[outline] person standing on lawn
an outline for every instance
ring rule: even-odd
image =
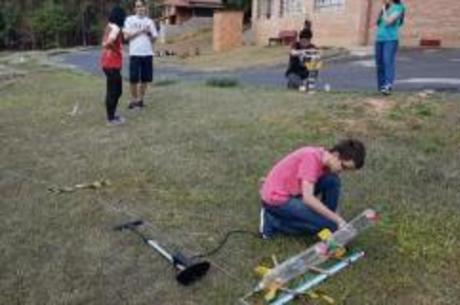
[[[330,149],[314,146],[306,146],[292,152],[275,164],[266,177],[260,190],[262,206],[260,214],[260,222],[259,231],[263,239],[269,239],[279,233],[288,234],[315,234],[325,228],[334,231],[344,226],[347,222],[337,213],[341,184],[339,175],[345,171],[357,170],[363,167],[366,154],[365,146],[360,140],[348,139],[340,142]]]
[[[378,90],[384,95],[390,95],[393,88],[395,76],[395,67],[396,55],[399,43],[399,28],[403,25],[405,16],[405,8],[400,0],[382,0],[383,5],[377,20],[377,26],[375,48],[375,56],[377,71],[377,78]]]
[[[121,73],[123,57],[122,50],[122,39],[123,41],[122,29],[125,19],[125,13],[123,9],[119,7],[114,7],[111,11],[107,25],[104,32],[102,45],[101,66],[106,76],[107,81],[105,102],[106,106],[107,120],[109,125],[116,125],[124,123],[124,118],[116,114],[117,105],[120,97],[122,94],[122,80]]]
[[[134,5],[135,15],[128,17],[125,22],[124,33],[124,37],[129,43],[129,51],[130,61],[129,68],[130,72],[129,74],[131,98],[128,108],[131,109],[138,107],[140,108],[144,107],[144,97],[147,89],[147,85],[153,81],[153,49],[154,43],[158,35],[154,22],[147,15],[147,10],[146,1],[142,0],[135,0]]]

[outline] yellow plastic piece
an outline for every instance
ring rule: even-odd
[[[313,299],[321,299],[325,301],[327,303],[332,305],[335,304],[335,300],[333,298],[321,291],[313,291],[307,293],[310,298]]]
[[[312,71],[316,71],[321,69],[323,65],[322,61],[313,61],[305,63],[305,66],[308,70]]]
[[[265,301],[269,302],[275,298],[278,291],[279,287],[275,286],[273,286],[268,289],[267,288],[267,292],[264,297]]]
[[[255,274],[260,277],[262,277],[269,273],[271,270],[270,268],[263,266],[257,266],[254,270]]]
[[[332,235],[332,232],[328,229],[324,229],[322,230],[317,234],[320,239],[324,241],[328,240]]]
[[[346,253],[346,249],[343,247],[340,248],[334,251],[334,257],[339,258],[343,257]]]

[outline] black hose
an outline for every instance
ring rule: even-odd
[[[260,233],[258,233],[251,231],[247,230],[235,229],[237,230],[232,230],[227,232],[224,237],[218,244],[216,247],[202,254],[195,255],[191,258],[199,258],[208,257],[213,255],[220,251],[226,243],[231,235],[240,234],[246,234],[251,235],[256,238],[260,238]]]

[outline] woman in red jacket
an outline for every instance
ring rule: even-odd
[[[123,40],[122,29],[125,18],[125,13],[123,9],[119,7],[114,7],[111,12],[109,18],[108,23],[105,29],[103,39],[102,45],[101,66],[107,78],[107,87],[105,103],[106,103],[107,119],[109,125],[118,125],[124,123],[124,118],[116,114],[116,110],[119,99],[122,93],[122,80],[121,73],[123,57]]]

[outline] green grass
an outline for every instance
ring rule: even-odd
[[[335,141],[347,136],[357,136],[365,141],[369,149],[366,167],[356,174],[344,175],[342,208],[345,217],[350,218],[367,207],[376,207],[382,214],[382,223],[357,240],[354,246],[367,252],[368,257],[322,286],[341,304],[458,304],[460,264],[460,215],[458,211],[460,179],[459,133],[460,107],[450,95],[437,95],[425,100],[409,94],[395,94],[393,107],[378,112],[366,103],[369,96],[365,94],[318,93],[312,96],[282,90],[245,87],[221,88],[180,83],[157,87],[149,91],[146,110],[134,112],[126,110],[128,87],[121,101],[120,112],[128,118],[125,126],[107,127],[104,118],[103,96],[104,80],[84,74],[30,67],[26,77],[1,90],[0,115],[1,156],[0,167],[0,231],[0,304],[234,304],[255,282],[252,273],[253,266],[274,254],[281,260],[301,251],[311,243],[311,239],[283,237],[270,241],[257,240],[247,236],[235,236],[210,260],[217,265],[202,282],[187,288],[177,286],[170,266],[133,236],[112,231],[113,225],[139,216],[151,224],[144,229],[168,247],[198,253],[214,247],[227,230],[238,228],[256,231],[258,223],[258,181],[276,160],[291,150],[304,144],[332,145]],[[46,190],[51,186],[67,186],[109,178],[112,185],[96,190],[83,190],[67,194],[55,194]],[[76,105],[79,109],[75,116],[68,115]]]

